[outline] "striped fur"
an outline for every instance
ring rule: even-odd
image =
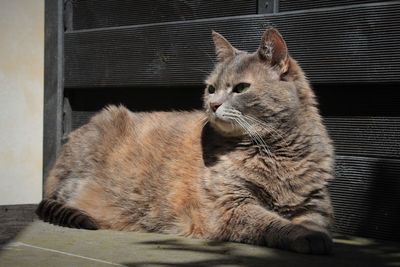
[[[43,199],[40,203],[36,211],[36,213],[40,219],[46,222],[56,225],[68,227],[73,228],[92,230],[97,230],[98,227],[93,218],[81,211],[77,209],[69,207],[58,202],[54,200],[48,199]]]

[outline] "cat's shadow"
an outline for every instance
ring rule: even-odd
[[[212,128],[208,122],[204,127],[202,133],[201,137],[202,151],[203,160],[206,167],[211,167],[217,163],[220,156],[236,149],[236,145],[239,139],[224,137]]]
[[[372,266],[376,267],[383,266],[399,266],[400,262],[400,249],[395,243],[391,243],[369,242],[360,243],[357,238],[353,238],[339,235],[335,241],[333,254],[326,256],[306,255],[280,250],[256,246],[226,242],[184,242],[179,239],[173,239],[146,241],[135,243],[136,246],[143,246],[147,247],[146,251],[157,253],[162,251],[162,255],[169,255],[161,260],[152,260],[137,262],[124,262],[123,265],[131,267],[156,266],[198,266],[202,267],[231,266],[242,266],[246,267],[267,266],[308,266],[306,267],[321,266],[325,267],[334,266],[349,266],[353,267],[358,266]]]

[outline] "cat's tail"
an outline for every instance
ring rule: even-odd
[[[38,207],[35,212],[41,220],[57,225],[62,226],[74,228],[79,228],[91,230],[96,230],[99,228],[97,224],[94,219],[80,210],[67,206],[55,200],[49,199],[43,199],[40,203]]]

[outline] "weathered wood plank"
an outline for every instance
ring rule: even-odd
[[[36,219],[36,216],[34,212],[37,206],[36,204],[25,204],[21,205],[0,205],[0,247],[6,243],[11,240],[22,230]]]
[[[353,83],[400,82],[400,52],[398,48],[400,37],[400,1],[370,4],[355,8],[324,10],[316,10],[299,13],[279,13],[275,15],[258,15],[168,23],[140,26],[141,25],[93,30],[74,31],[65,33],[65,87],[70,88],[161,86],[192,86],[200,85],[213,66],[214,51],[211,35],[212,29],[222,33],[238,48],[251,51],[255,50],[259,44],[260,37],[265,28],[271,25],[277,26],[287,41],[290,53],[297,59],[313,83]]]

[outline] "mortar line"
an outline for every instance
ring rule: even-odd
[[[28,244],[21,242],[14,242],[9,245],[9,246],[20,247],[18,246],[23,246],[37,249],[61,254],[70,256],[84,259],[93,261],[107,264],[117,266],[124,266],[126,267],[126,265],[123,265],[115,263],[97,259],[83,256],[70,253],[57,250],[53,249],[46,248]]]

